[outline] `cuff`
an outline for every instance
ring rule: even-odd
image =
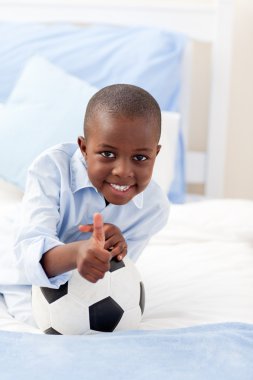
[[[25,252],[24,259],[24,268],[26,276],[30,284],[38,286],[48,287],[53,288],[58,288],[69,280],[71,276],[72,271],[67,272],[57,276],[50,278],[48,278],[40,262],[41,259],[44,253],[53,248],[60,245],[65,245],[56,239],[43,237],[34,241],[28,245],[26,250],[23,251]]]

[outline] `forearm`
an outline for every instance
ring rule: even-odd
[[[76,268],[77,264],[77,253],[81,243],[82,244],[85,242],[75,242],[63,245],[56,246],[48,251],[43,255],[41,260],[41,264],[45,272],[49,278],[56,276],[63,273],[67,272]]]

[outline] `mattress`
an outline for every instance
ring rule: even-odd
[[[253,201],[228,199],[226,200],[208,200],[180,205],[171,205],[169,221],[163,230],[152,238],[139,259],[137,265],[145,285],[146,303],[140,330],[152,330],[182,328],[204,324],[231,322],[253,323]],[[0,248],[0,258],[7,249],[11,254],[15,214],[20,205],[22,193],[6,184],[1,188],[0,235],[1,239]],[[29,323],[29,318],[24,317],[27,310],[27,291],[13,307],[6,307],[5,290],[9,288],[2,286],[0,300],[0,330],[40,333],[37,327]],[[2,269],[5,264],[1,263]]]

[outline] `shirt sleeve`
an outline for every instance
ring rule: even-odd
[[[165,226],[168,220],[169,212],[169,203],[168,199],[159,187],[155,189],[157,190],[153,192],[152,199],[148,200],[149,205],[146,209],[146,212],[142,213],[140,219],[133,225],[131,229],[126,232],[125,236],[128,246],[128,255],[135,263],[139,257],[151,238]]]
[[[60,174],[54,162],[50,157],[43,155],[32,164],[28,171],[27,183],[20,214],[16,227],[16,233],[14,247],[14,252],[16,256],[19,270],[24,274],[28,285],[34,285],[57,288],[62,284],[69,280],[70,272],[49,279],[44,271],[40,261],[43,254],[52,248],[63,244],[59,239],[57,233],[57,227],[60,220],[59,204],[60,194]]]

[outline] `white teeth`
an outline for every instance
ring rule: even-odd
[[[121,185],[111,184],[110,184],[113,188],[119,191],[123,191],[122,192],[126,191],[131,187],[126,185],[119,186]]]

